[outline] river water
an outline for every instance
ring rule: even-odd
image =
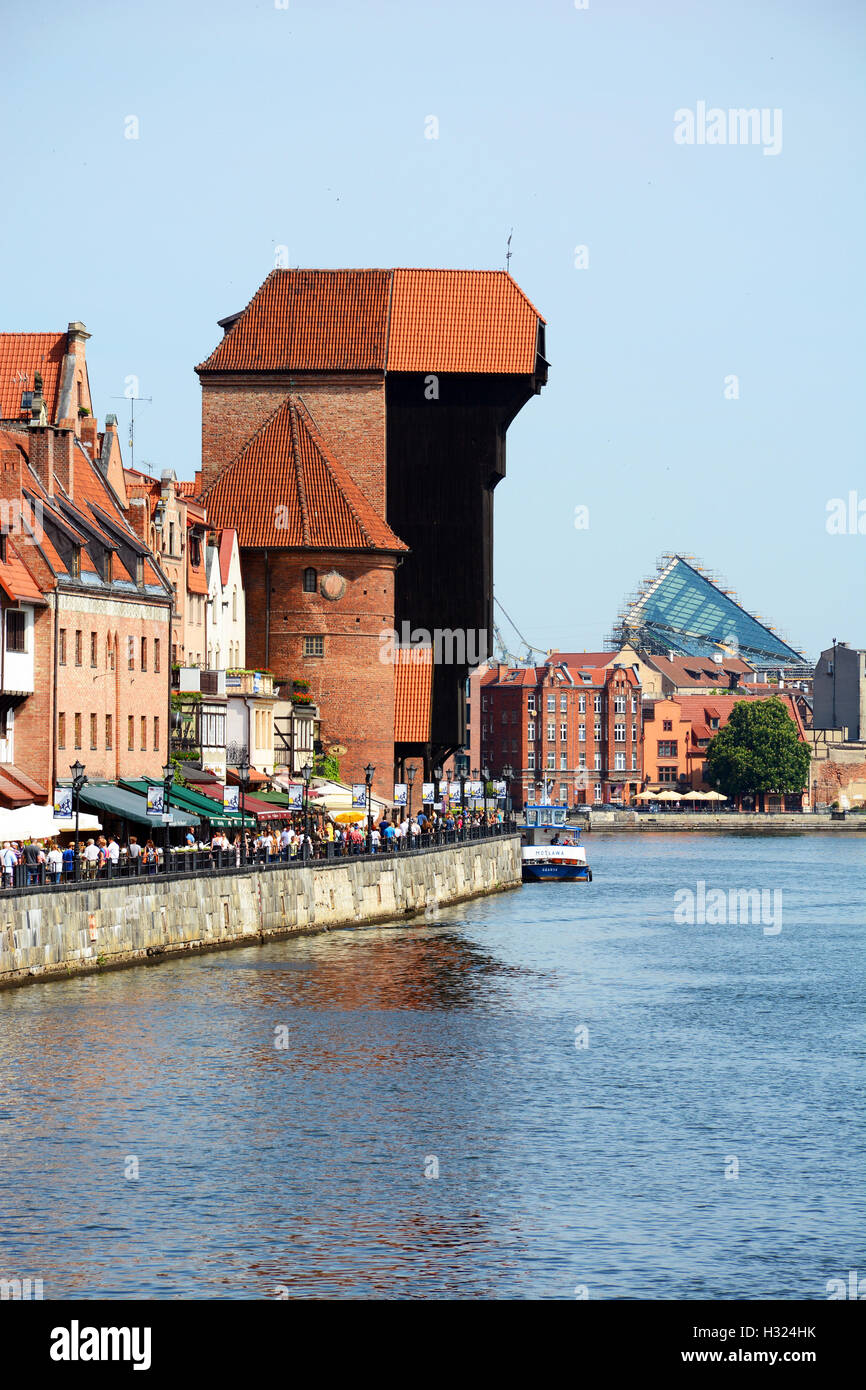
[[[863,1073],[863,841],[859,836],[595,835],[587,837],[594,883],[532,885],[393,927],[347,930],[0,994],[0,1278],[43,1278],[45,1298],[225,1298],[324,1297],[688,1299],[827,1298],[826,1281],[866,1269],[863,1229],[863,1117],[856,1098]],[[766,921],[706,921],[699,909],[698,882],[710,889],[768,889]]]

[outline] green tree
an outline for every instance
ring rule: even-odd
[[[764,793],[795,793],[803,790],[809,780],[810,748],[799,739],[797,728],[784,703],[776,697],[764,700],[743,699],[734,706],[727,724],[710,742],[707,749],[708,779],[719,786],[727,796]]]

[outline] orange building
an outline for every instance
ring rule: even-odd
[[[677,785],[687,783],[690,779],[691,724],[678,699],[664,698],[645,703],[643,717],[643,758],[645,789],[652,790],[676,789]]]

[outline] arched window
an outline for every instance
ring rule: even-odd
[[[315,568],[311,567],[306,567],[303,573],[303,592],[311,593],[315,593],[317,588],[317,572]]]

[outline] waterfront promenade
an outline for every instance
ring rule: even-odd
[[[210,852],[169,855],[164,873],[118,874],[81,882],[31,884],[9,890],[0,897],[0,988],[37,979],[141,963],[186,953],[213,950],[297,933],[395,920],[519,885],[521,881],[520,836],[509,823],[429,835],[427,845],[396,851],[293,859],[220,866]]]

